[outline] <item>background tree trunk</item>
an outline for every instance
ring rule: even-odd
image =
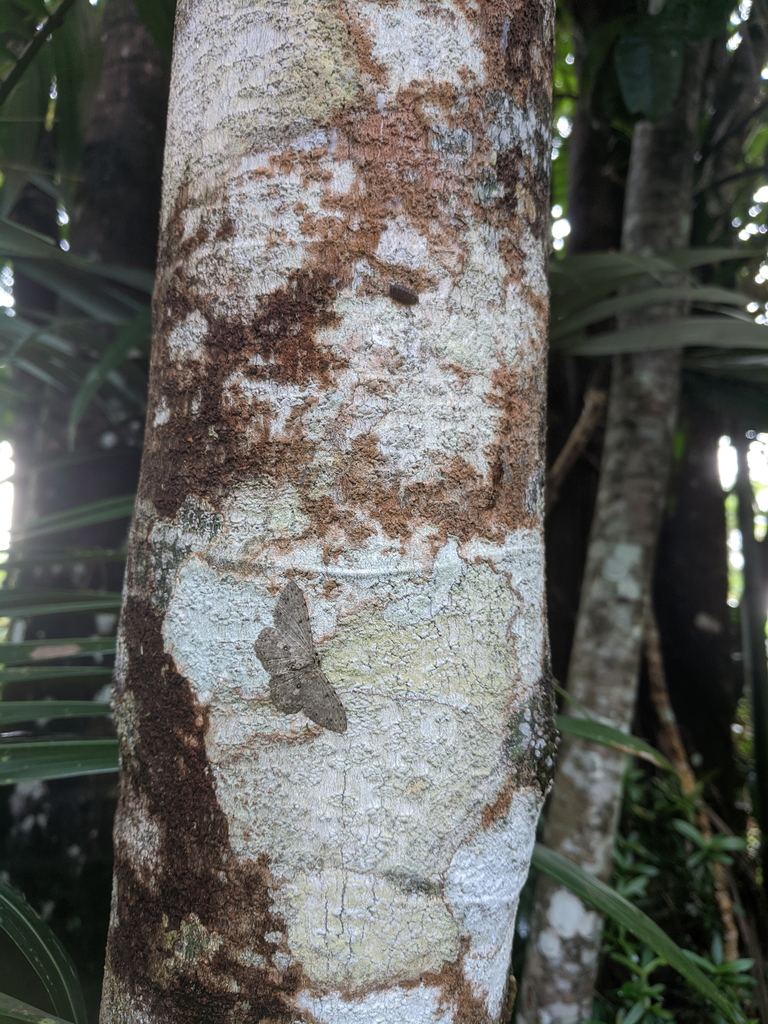
[[[70,240],[74,252],[92,258],[154,270],[168,73],[131,0],[111,0],[104,10],[102,63],[96,93],[84,119],[85,145],[77,210],[72,213]],[[27,783],[3,788],[0,809],[0,858],[11,879],[46,918],[71,951],[79,973],[91,1018],[95,1020],[100,1002],[112,872],[112,825],[117,787],[113,774]],[[74,465],[55,466],[67,453],[67,422],[71,397],[27,377],[22,383],[38,400],[21,406],[15,417],[13,439],[14,459],[22,477],[15,491],[14,516],[15,524],[110,496],[130,494],[137,485],[142,424],[135,419],[115,428],[93,409],[79,427],[74,455],[86,457]],[[122,590],[122,565],[90,562],[82,564],[38,565],[15,573],[15,585],[43,588]],[[117,616],[68,613],[15,621],[17,639],[114,634]],[[35,186],[27,185],[12,212],[12,218],[53,238],[57,235],[55,201]],[[84,546],[123,547],[128,529],[128,519],[71,532],[65,540]],[[18,273],[15,290],[18,306],[28,312],[56,312],[58,299],[49,290]],[[0,991],[15,991],[25,972],[17,947],[0,931]],[[62,682],[41,681],[4,684],[5,699],[62,697]],[[105,682],[86,679],[68,687],[69,699],[90,699]],[[89,726],[90,735],[103,735],[110,726],[94,719]]]
[[[318,0],[288,7],[256,0],[185,0],[178,8],[168,129],[148,427],[121,624],[117,712],[122,751],[114,895],[102,1022],[265,1019],[394,1024],[501,1020],[516,910],[550,769],[552,738],[543,611],[541,507],[552,3],[528,0],[509,15],[498,5],[363,3],[333,9]],[[300,620],[305,599],[318,661]]]
[[[642,647],[643,626],[652,566],[663,509],[679,389],[681,354],[679,350],[614,357],[599,487],[568,677],[568,692],[599,719],[626,731],[631,726]],[[625,204],[622,248],[628,252],[663,252],[689,243],[694,156],[705,48],[690,49],[686,78],[670,114],[654,123],[640,122],[634,132]],[[553,880],[541,875],[537,886],[518,1016],[520,1024],[537,1024],[541,1021],[575,1024],[591,1014],[602,924],[600,916]],[[625,756],[609,749],[563,737],[544,837],[545,844],[607,881],[620,803]],[[644,313],[645,320],[662,321],[671,315],[667,308]]]

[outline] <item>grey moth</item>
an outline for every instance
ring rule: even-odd
[[[302,711],[314,722],[334,732],[343,733],[347,727],[347,719],[344,707],[332,686],[320,668],[320,660],[313,642],[306,600],[301,588],[294,581],[289,581],[279,595],[273,614],[274,627],[264,627],[253,645],[261,663],[270,676],[269,682],[270,698],[277,709],[285,713],[295,713]]]

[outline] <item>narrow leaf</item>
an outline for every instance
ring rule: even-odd
[[[151,310],[149,305],[120,330],[115,340],[102,355],[97,364],[90,369],[74,399],[70,412],[69,423],[70,441],[74,441],[74,431],[95,394],[109,376],[127,357],[129,351],[134,348],[147,348],[151,329]]]
[[[127,551],[123,548],[86,548],[70,546],[72,547],[41,548],[29,553],[26,557],[12,557],[2,563],[2,569],[6,570],[25,569],[43,564],[47,566],[54,565],[66,565],[80,563],[118,563],[125,562]]]
[[[90,666],[74,666],[46,665],[39,667],[21,667],[0,669],[0,686],[13,683],[36,682],[53,682],[66,681],[70,683],[84,682],[91,685],[110,682],[114,671],[112,667]]]
[[[56,262],[15,258],[14,265],[28,277],[50,289],[61,298],[95,318],[107,323],[120,325],[128,321],[136,312],[135,303],[109,289],[99,277],[83,274],[79,268],[62,265]]]
[[[131,494],[102,500],[62,511],[54,514],[38,518],[29,528],[13,535],[16,542],[67,530],[75,529],[100,523],[131,517],[136,496]]]
[[[61,701],[51,700],[31,701],[0,701],[0,725],[34,721],[38,719],[59,719],[109,716],[112,709],[108,703],[89,701]]]
[[[87,1017],[83,995],[72,960],[49,926],[37,915],[16,889],[0,878],[0,926],[24,955],[39,976],[58,1015],[62,1018],[75,1024],[86,1024]]]
[[[0,643],[0,662],[4,667],[31,662],[36,664],[46,660],[90,656],[94,654],[111,654],[115,653],[116,637],[100,637],[98,638],[70,638]]]
[[[602,745],[645,760],[664,769],[672,770],[671,764],[654,748],[642,740],[613,727],[591,719],[577,718],[565,715],[557,715],[556,720],[557,727],[560,732]]]
[[[745,307],[750,302],[750,298],[732,289],[708,286],[664,287],[656,287],[620,295],[595,303],[573,315],[554,320],[550,333],[550,342],[554,342],[588,326],[629,311],[647,307],[661,305],[673,301],[691,301],[696,303],[727,304]]]
[[[600,880],[589,874],[572,862],[537,842],[533,851],[532,866],[549,875],[580,898],[632,933],[679,973],[732,1024],[743,1024],[744,1019],[729,1001],[671,938],[645,914]]]
[[[590,336],[580,335],[558,343],[555,348],[573,355],[603,355],[689,347],[706,347],[768,350],[768,329],[762,325],[716,316],[683,318]]]
[[[0,786],[33,779],[44,780],[114,772],[118,770],[118,741],[113,739],[92,739],[52,740],[45,739],[28,741],[5,740],[0,742]]]
[[[52,261],[64,266],[112,280],[148,294],[153,292],[154,276],[146,271],[110,264],[92,262],[63,251],[58,247],[53,239],[2,217],[0,221],[0,255],[13,259],[25,258]]]
[[[0,1024],[8,1023],[13,1024],[72,1024],[70,1022],[39,1009],[5,994],[0,992]]]
[[[97,591],[36,590],[23,588],[0,589],[0,615],[12,618],[70,612],[103,612],[118,611],[121,603],[121,595],[115,592]]]

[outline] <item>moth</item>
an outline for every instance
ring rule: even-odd
[[[420,301],[417,293],[399,284],[391,284],[389,288],[389,296],[395,301],[401,304],[409,306],[417,304]]]
[[[314,722],[335,732],[342,733],[347,729],[347,717],[340,699],[320,668],[320,660],[313,642],[306,600],[301,588],[294,581],[289,581],[279,595],[273,614],[274,627],[264,627],[253,645],[261,664],[270,675],[269,686],[271,700],[278,710],[288,714],[302,711]]]

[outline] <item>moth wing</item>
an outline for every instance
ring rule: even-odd
[[[271,675],[269,682],[270,697],[272,702],[279,711],[286,713],[296,713],[302,710],[302,693],[299,673],[292,672],[285,675]]]
[[[282,591],[276,603],[273,615],[275,629],[282,634],[296,651],[303,650],[309,656],[302,662],[302,666],[311,663],[314,649],[308,610],[305,597],[299,586],[293,581],[289,581]]]
[[[266,627],[259,635],[254,644],[255,651],[265,670],[272,676],[282,676],[305,666],[312,661],[311,651],[309,655],[303,648],[297,646],[285,634],[271,627]]]
[[[347,719],[344,707],[332,686],[318,666],[313,665],[302,669],[296,675],[301,691],[301,708],[307,716],[316,723],[335,732],[342,733],[347,729]]]

